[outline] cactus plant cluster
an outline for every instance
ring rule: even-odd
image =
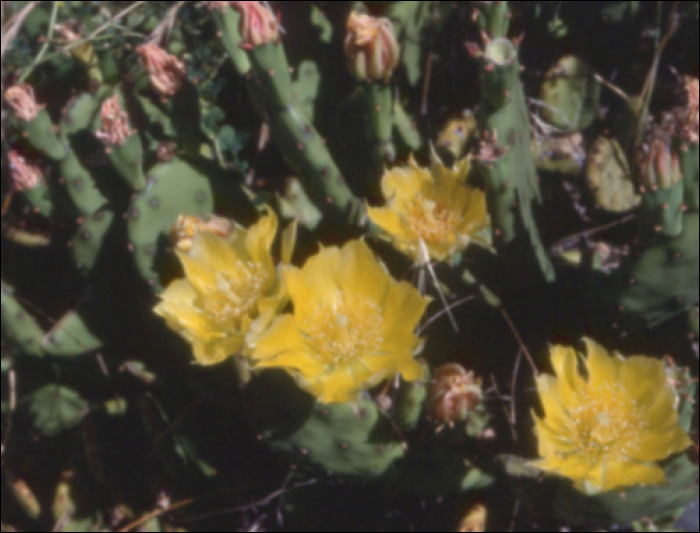
[[[606,2],[592,8],[576,2],[231,2],[3,2],[1,348],[2,530],[109,531],[279,530],[518,531],[623,527],[669,529],[698,493],[697,439],[698,315],[698,77],[697,3]]]

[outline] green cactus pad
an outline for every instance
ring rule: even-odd
[[[490,38],[480,46],[472,43],[468,47],[481,59],[481,100],[477,117],[478,129],[482,143],[492,152],[477,162],[477,168],[487,186],[487,202],[495,237],[494,241],[500,255],[507,256],[507,261],[520,263],[535,262],[548,282],[553,282],[555,278],[554,268],[541,240],[533,212],[533,203],[541,201],[538,178],[531,149],[530,123],[522,84],[519,77],[518,42],[497,37]],[[496,4],[479,4],[477,20],[482,30],[490,35],[499,35],[508,28],[508,12],[507,1]],[[493,17],[504,17],[500,23]]]
[[[53,204],[50,195],[50,190],[43,180],[31,189],[23,190],[21,194],[32,207],[34,212],[42,215],[48,217],[50,216],[53,209]]]
[[[311,396],[299,390],[288,375],[279,371],[265,371],[251,381],[246,392],[252,423],[259,429],[260,439],[275,451],[288,457],[293,463],[322,470],[331,474],[369,479],[380,476],[398,459],[404,455],[403,444],[389,422],[379,411],[375,403],[364,398],[354,404],[317,404]]]
[[[623,492],[612,491],[598,495],[589,496],[575,489],[568,479],[550,477],[540,480],[536,473],[525,468],[520,470],[515,467],[515,463],[523,463],[521,459],[511,459],[507,469],[515,477],[525,475],[517,484],[517,494],[533,518],[545,520],[555,518],[573,526],[591,528],[601,527],[611,524],[624,525],[636,520],[652,517],[682,508],[698,497],[698,487],[697,483],[698,467],[692,464],[685,455],[680,455],[666,462],[664,469],[668,481],[667,485],[646,487],[638,486],[629,488]]]
[[[428,393],[428,385],[431,375],[429,365],[423,361],[422,365],[425,371],[424,379],[413,382],[402,382],[400,386],[393,416],[395,422],[400,429],[404,431],[413,431],[417,426],[423,413]]]
[[[315,119],[315,104],[318,96],[321,79],[320,73],[317,65],[314,61],[302,61],[296,69],[296,75],[294,80],[291,85],[293,97],[303,114],[313,123]]]
[[[41,341],[44,336],[43,330],[36,321],[24,308],[17,300],[14,295],[14,288],[2,280],[1,285],[1,302],[0,307],[1,311],[2,329],[3,338],[7,338],[11,343],[15,345],[25,354],[36,357],[41,357],[45,354],[41,348]]]
[[[212,187],[208,179],[192,166],[178,158],[169,162],[159,164],[152,168],[148,174],[148,186],[134,197],[127,215],[128,220],[129,246],[138,270],[146,281],[153,286],[156,291],[162,290],[157,262],[168,247],[168,234],[179,215],[204,215],[212,213],[214,208]]]
[[[645,191],[642,197],[643,212],[645,219],[645,223],[656,232],[671,237],[678,236],[683,229],[683,213],[686,208],[684,201],[684,197],[685,187],[683,182],[679,181],[667,189],[660,188],[653,191]]]
[[[272,133],[273,140],[289,163],[297,170],[308,195],[319,209],[331,220],[355,223],[360,220],[364,207],[360,200],[353,196],[331,156],[322,138],[300,108],[294,101],[289,68],[284,50],[280,43],[272,43],[254,48],[248,53],[252,64],[251,72],[247,73],[249,91],[260,112],[264,112]]]
[[[638,257],[633,260],[628,270],[627,283],[618,301],[621,311],[632,316],[644,318],[649,325],[656,324],[682,311],[687,310],[697,305],[699,299],[698,274],[700,267],[700,256],[698,250],[698,226],[700,215],[696,212],[683,215],[683,231],[679,236],[672,238],[660,236],[645,244]]]
[[[82,164],[75,153],[68,145],[67,139],[64,138],[66,142],[66,157],[60,162],[62,184],[63,183],[80,216],[85,217],[95,213],[105,205],[107,201],[95,184],[92,176]]]
[[[33,421],[34,426],[44,437],[54,437],[79,425],[83,419],[89,412],[89,404],[79,393],[68,387],[52,384],[44,387],[33,393],[23,401]]]
[[[116,171],[122,177],[129,187],[135,190],[140,190],[144,188],[146,184],[143,169],[143,149],[141,139],[135,131],[132,135],[125,139],[122,145],[109,144],[106,150],[109,158]],[[120,101],[124,109],[123,97],[120,94]]]
[[[110,89],[103,87],[95,95],[84,93],[80,94],[68,103],[63,110],[60,125],[61,135],[64,139],[79,132],[87,130],[92,130],[94,125],[98,119],[103,98]]]
[[[110,228],[115,214],[107,208],[96,212],[84,219],[69,244],[71,247],[71,251],[75,263],[78,268],[84,271],[90,271],[94,265],[103,243],[103,239]]]
[[[55,131],[54,125],[51,120],[46,110],[42,109],[36,115],[33,120],[26,122],[18,120],[19,126],[28,142],[35,148],[51,159],[59,161],[65,157],[66,153],[63,140],[59,139]]]
[[[59,357],[74,357],[95,351],[99,349],[103,346],[102,341],[95,336],[88,328],[78,311],[69,311],[61,318],[45,336],[42,340],[41,345],[42,350],[48,355]]]
[[[639,206],[640,198],[636,191],[635,185],[632,179],[629,164],[622,148],[616,140],[600,136],[590,148],[586,168],[588,186],[595,199],[597,204],[602,210],[614,213],[621,213],[629,211]]]
[[[700,153],[699,144],[686,143],[681,145],[677,151],[685,190],[684,198],[688,208],[696,211],[700,210]]]
[[[688,321],[689,319],[689,328],[696,340],[700,335],[700,311],[697,306],[689,312]]]
[[[568,55],[561,58],[547,73],[540,92],[540,99],[544,105],[541,111],[542,117],[549,123],[563,132],[570,133],[582,130],[591,125],[599,114],[600,84],[595,78],[592,68],[579,57]]]

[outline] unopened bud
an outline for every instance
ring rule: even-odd
[[[347,22],[344,49],[350,70],[358,79],[378,81],[388,79],[399,62],[400,49],[396,39],[391,21],[386,18],[375,18],[367,15],[351,12]]]
[[[192,246],[193,240],[197,231],[212,233],[219,236],[227,238],[231,235],[234,229],[234,225],[230,220],[212,215],[204,218],[195,216],[179,215],[170,232],[170,241],[177,249],[183,252],[189,252]]]
[[[17,151],[11,150],[8,155],[12,181],[14,190],[19,192],[34,189],[41,181],[43,177],[42,171],[37,167],[28,163]]]
[[[229,1],[230,6],[241,13],[241,19],[239,28],[243,45],[250,47],[258,47],[278,40],[279,36],[279,24],[274,13],[257,1]]]
[[[174,56],[169,54],[155,44],[150,43],[138,46],[137,50],[141,55],[150,78],[152,85],[157,92],[165,96],[172,96],[182,85],[186,77],[186,69],[184,63],[179,60]]]
[[[34,119],[36,115],[44,106],[38,105],[36,99],[34,91],[31,85],[27,84],[23,84],[10,87],[6,90],[4,95],[7,102],[15,116],[22,121],[30,121]]]
[[[436,420],[449,425],[468,420],[472,412],[481,404],[483,397],[480,378],[475,378],[473,372],[465,370],[461,365],[453,363],[443,366],[437,370],[428,394],[428,407],[432,417]]]
[[[125,140],[135,132],[129,127],[128,116],[119,103],[119,97],[115,94],[114,96],[104,101],[101,110],[101,120],[102,128],[96,132],[96,136],[107,143],[113,145],[122,146]]]
[[[662,139],[656,138],[649,143],[646,153],[641,154],[639,164],[643,186],[648,190],[654,190],[659,189],[666,190],[672,187],[682,179],[678,156]]]

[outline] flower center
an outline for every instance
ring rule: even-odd
[[[418,194],[416,198],[409,203],[408,210],[408,221],[413,231],[426,243],[435,243],[444,242],[454,236],[457,227],[462,217],[462,211],[456,207],[448,196],[444,194],[439,194],[431,198],[427,198],[422,194]]]
[[[244,262],[240,261],[236,263],[235,275],[220,273],[216,274],[216,286],[211,287],[201,299],[201,308],[218,324],[222,325],[239,324],[242,318],[250,313],[254,308],[260,298],[267,292],[269,285],[269,276],[264,267],[251,262]]]
[[[351,366],[365,356],[377,353],[383,341],[382,334],[382,319],[380,307],[368,298],[352,295],[338,294],[334,298],[323,301],[314,310],[301,324],[301,331],[315,350],[320,361],[326,365],[328,372],[340,367]]]
[[[609,383],[603,383],[595,387],[588,387],[578,393],[574,408],[569,411],[570,421],[575,439],[579,446],[577,453],[582,453],[593,464],[603,459],[623,459],[633,453],[639,447],[639,436],[644,433],[647,423],[634,401],[620,385]]]

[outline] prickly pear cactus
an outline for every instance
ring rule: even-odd
[[[606,2],[596,8],[576,2],[233,2],[2,2],[0,256],[0,422],[3,531],[472,531],[606,529],[675,530],[680,513],[698,496],[697,436],[699,200],[697,51],[697,2]]]

